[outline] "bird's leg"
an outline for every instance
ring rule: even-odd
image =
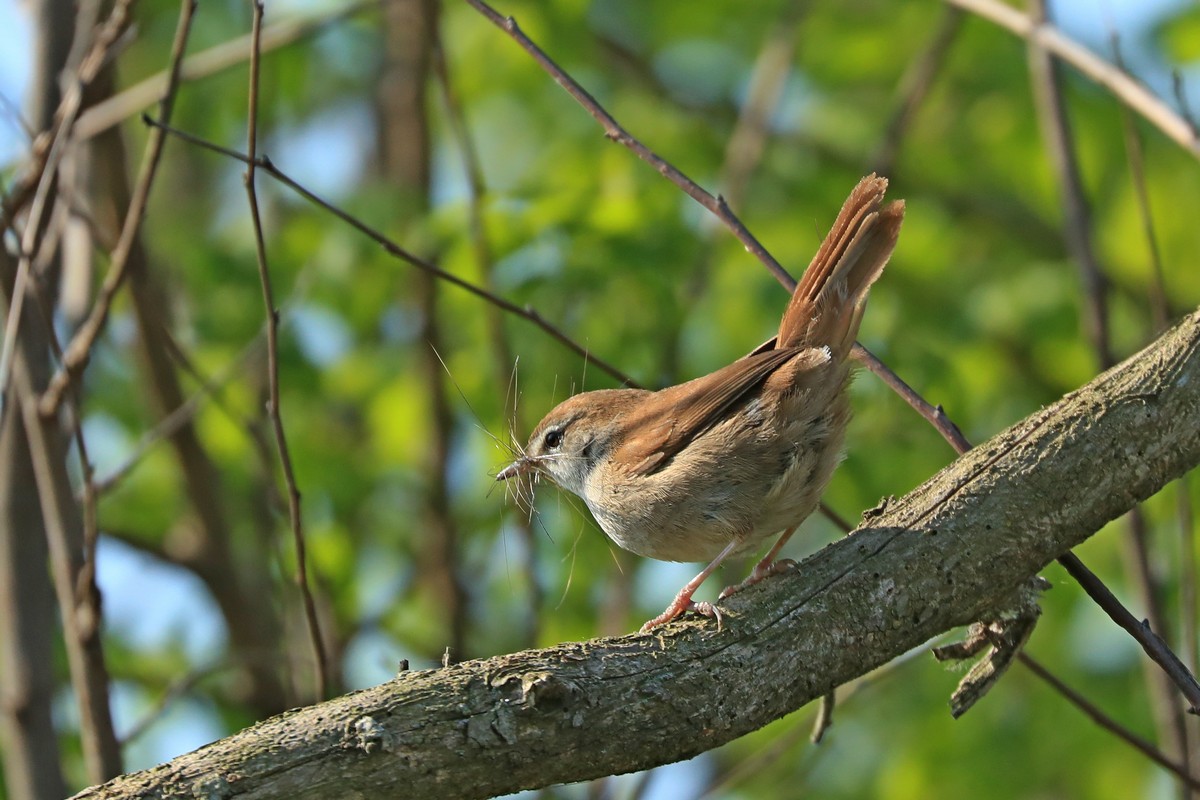
[[[653,628],[676,619],[688,610],[694,611],[704,616],[716,618],[720,631],[723,621],[722,612],[713,604],[707,601],[695,602],[691,599],[694,593],[700,586],[737,547],[742,544],[741,540],[735,538],[697,575],[682,588],[675,598],[662,614],[648,621],[641,627],[640,632],[645,633]]]
[[[766,578],[790,570],[796,566],[796,562],[791,559],[784,559],[776,560],[776,556],[797,529],[798,525],[786,530],[771,549],[755,566],[748,577],[739,584],[727,587],[720,593],[719,599],[723,599]]]

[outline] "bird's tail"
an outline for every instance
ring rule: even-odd
[[[904,213],[904,203],[901,199],[882,206],[887,180],[873,174],[860,181],[844,204],[833,225],[797,286],[781,321],[776,347],[828,347],[839,361],[847,356],[857,336],[869,289],[884,269],[896,244]]]

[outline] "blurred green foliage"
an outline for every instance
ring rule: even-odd
[[[415,252],[540,314],[595,353],[650,387],[695,376],[727,363],[771,335],[787,297],[764,269],[676,188],[616,144],[518,47],[463,3],[445,4],[440,27],[454,89],[479,154],[487,189],[481,203],[494,264],[486,277],[472,250],[465,170],[436,84],[429,89],[434,184],[429,211],[415,214],[373,167],[374,81],[381,59],[378,15],[366,12],[263,58],[261,146],[283,169]],[[1063,243],[1061,202],[1032,107],[1024,44],[980,19],[965,19],[899,144],[889,193],[909,203],[898,253],[873,295],[860,340],[978,442],[1091,378],[1098,361],[1080,326],[1083,293]],[[331,216],[261,176],[270,265],[285,320],[281,344],[282,411],[301,491],[312,570],[349,675],[382,679],[401,656],[418,668],[436,663],[447,641],[445,612],[415,567],[427,535],[431,407],[413,270]],[[438,307],[453,426],[448,483],[468,605],[467,657],[634,629],[668,599],[690,571],[617,555],[575,500],[542,485],[529,540],[517,531],[518,509],[490,477],[541,414],[572,391],[616,384],[526,321],[507,317],[502,326],[517,364],[496,364],[484,303],[454,287],[442,287]],[[714,797],[1125,797],[1168,795],[1165,774],[1089,721],[1019,665],[964,719],[952,721],[945,702],[957,679],[921,650],[849,688],[823,746],[807,744],[808,709],[696,760],[697,774],[722,781]],[[791,8],[787,2],[506,1],[502,7],[638,138],[715,193],[757,54]],[[900,78],[924,52],[947,10],[940,2],[804,3],[784,92],[738,214],[794,276],[800,274],[848,190],[867,171],[899,102]],[[157,272],[169,288],[175,335],[201,374],[222,375],[260,334],[264,317],[239,164],[171,140],[143,230]],[[1115,100],[1068,70],[1065,86],[1100,258],[1110,279],[1114,348],[1122,358],[1156,335],[1148,302],[1151,271]],[[201,441],[218,466],[230,522],[248,542],[263,512],[272,514],[272,558],[251,568],[275,576],[276,602],[298,621],[287,524],[246,423],[262,426],[265,359],[257,346],[197,417]],[[1135,732],[1154,738],[1141,657],[1054,566],[1043,617],[1028,650]],[[951,449],[871,374],[856,380],[846,459],[825,500],[850,520],[886,495],[902,495],[953,459]],[[1174,316],[1200,303],[1195,159],[1137,120],[1171,311]],[[170,451],[160,445],[100,504],[102,528],[129,541],[165,542],[191,515]],[[119,426],[115,461],[157,420],[146,404],[126,306],[120,305],[86,377],[86,415]],[[182,86],[174,124],[223,145],[242,148],[247,121],[244,67]],[[114,676],[150,701],[181,675],[201,667],[177,641],[133,642],[115,625],[107,637]],[[164,68],[177,4],[152,0],[139,6],[139,35],[119,60],[123,85]],[[1163,71],[1196,54],[1196,10],[1184,8],[1147,23],[1133,65]],[[1155,568],[1168,600],[1177,598],[1179,563],[1174,487],[1148,504]],[[1138,609],[1127,580],[1123,525],[1111,525],[1080,555]],[[202,4],[191,43],[194,51],[248,31],[246,3]],[[230,732],[249,721],[217,671],[191,688]],[[814,516],[788,550],[799,557],[841,534]],[[145,139],[140,123],[124,126],[131,148]],[[515,384],[520,403],[515,421],[504,414]],[[296,670],[308,654],[296,622]],[[705,589],[741,578],[738,564]],[[576,787],[549,796],[584,796]]]

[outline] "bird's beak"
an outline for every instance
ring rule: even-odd
[[[528,458],[522,457],[504,468],[496,476],[496,481],[505,481],[523,474],[530,471],[533,467],[533,462]]]

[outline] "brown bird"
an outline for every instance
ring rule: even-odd
[[[626,389],[590,391],[573,396],[557,406],[537,425],[522,456],[497,475],[499,481],[534,472],[582,498],[605,533],[619,546],[642,556],[671,561],[709,561],[708,565],[682,589],[665,611],[642,626],[643,632],[692,610],[721,620],[720,612],[712,603],[692,601],[695,590],[730,555],[753,550],[774,533],[783,533],[743,583],[725,590],[721,597],[794,565],[791,560],[774,560],[784,543],[815,508],[840,458],[848,417],[849,355],[861,323],[869,288],[880,275],[895,247],[904,212],[903,200],[882,205],[888,181],[871,174],[855,187],[791,297],[775,339],[735,362],[704,377],[657,391]]]

